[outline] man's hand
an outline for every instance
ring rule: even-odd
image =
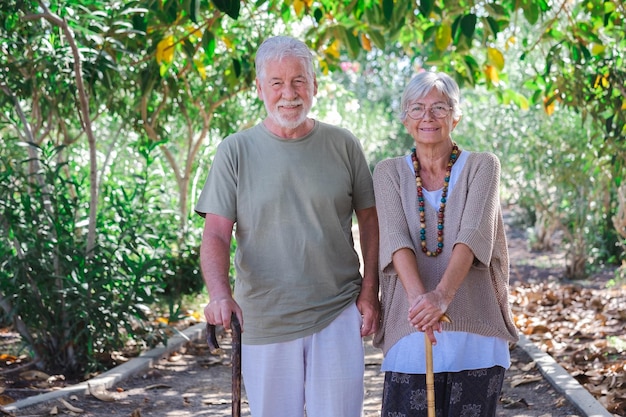
[[[357,299],[357,307],[361,313],[363,322],[361,329],[361,336],[364,337],[374,334],[378,330],[380,323],[380,303],[378,298],[378,294],[374,294],[374,292],[363,289]]]
[[[231,317],[233,313],[237,316],[243,333],[243,319],[242,312],[239,306],[232,297],[226,297],[219,299],[213,299],[204,307],[204,312],[207,323],[215,325],[223,325],[224,328],[231,328]]]

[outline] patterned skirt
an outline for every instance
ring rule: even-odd
[[[496,411],[504,378],[505,368],[498,366],[488,368],[457,372],[435,373],[434,379],[436,417],[496,417]],[[381,417],[427,417],[427,405],[426,376],[422,374],[408,374],[393,372],[386,372],[385,376]]]

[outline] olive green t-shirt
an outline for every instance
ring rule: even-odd
[[[249,344],[264,344],[288,341],[315,333],[325,327],[356,299],[361,285],[358,256],[354,248],[351,230],[353,211],[375,206],[371,174],[358,140],[347,130],[316,121],[314,129],[303,138],[286,140],[274,135],[261,124],[228,137],[219,145],[210,171],[195,210],[200,214],[211,213],[234,220],[237,249],[235,257],[236,276],[234,297],[243,310],[245,325],[243,342]]]

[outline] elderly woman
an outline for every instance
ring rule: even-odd
[[[426,368],[424,337],[428,337],[432,346],[436,416],[495,416],[505,371],[510,365],[508,342],[516,342],[518,337],[508,300],[508,251],[499,198],[500,163],[495,154],[461,149],[453,140],[451,134],[461,118],[459,87],[454,80],[444,73],[424,72],[414,77],[406,87],[401,100],[401,121],[414,140],[415,147],[409,154],[381,161],[374,170],[374,184],[380,231],[380,280],[383,316],[381,328],[375,337],[375,345],[384,351],[382,369],[385,373],[382,416],[427,416]],[[441,322],[442,317],[450,318],[450,322]]]

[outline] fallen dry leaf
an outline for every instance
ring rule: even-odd
[[[108,402],[116,401],[116,399],[112,392],[107,391],[104,387],[100,386],[96,387],[92,387],[89,383],[88,385],[89,393],[94,397],[97,399],[101,401]]]
[[[15,401],[12,397],[2,394],[4,395],[0,395],[0,405],[6,405],[15,402]]]
[[[74,406],[67,401],[62,398],[60,398],[59,401],[70,411],[75,413],[79,413],[79,414],[84,412],[84,410],[80,408]]]
[[[530,406],[529,405],[525,399],[514,400],[509,398],[501,398],[500,402],[501,401],[503,405],[503,408],[513,409],[522,408],[527,408]]]
[[[28,381],[47,381],[50,377],[50,375],[49,375],[44,372],[36,370],[30,370],[28,371],[22,372],[20,373],[20,377]]]
[[[512,378],[511,383],[510,382],[511,387],[515,387],[524,384],[526,384],[534,382],[538,382],[543,380],[543,376],[534,376],[520,375]]]
[[[608,410],[617,415],[626,415],[626,343],[623,336],[626,325],[626,285],[622,283],[613,287],[606,287],[605,281],[577,283],[569,283],[545,279],[543,280],[517,282],[511,286],[512,306],[514,313],[514,320],[520,331],[528,336],[540,349],[549,354],[564,368]],[[517,384],[527,382],[521,379],[511,382]]]
[[[153,384],[155,385],[150,385],[146,387],[145,386],[145,390],[159,389],[166,389],[171,388],[171,386],[164,384]]]
[[[0,408],[0,414],[4,416],[15,417],[15,414],[9,412],[4,410],[5,409]]]
[[[535,368],[536,366],[536,362],[532,361],[526,364],[519,368],[522,370],[522,371],[527,372]]]

